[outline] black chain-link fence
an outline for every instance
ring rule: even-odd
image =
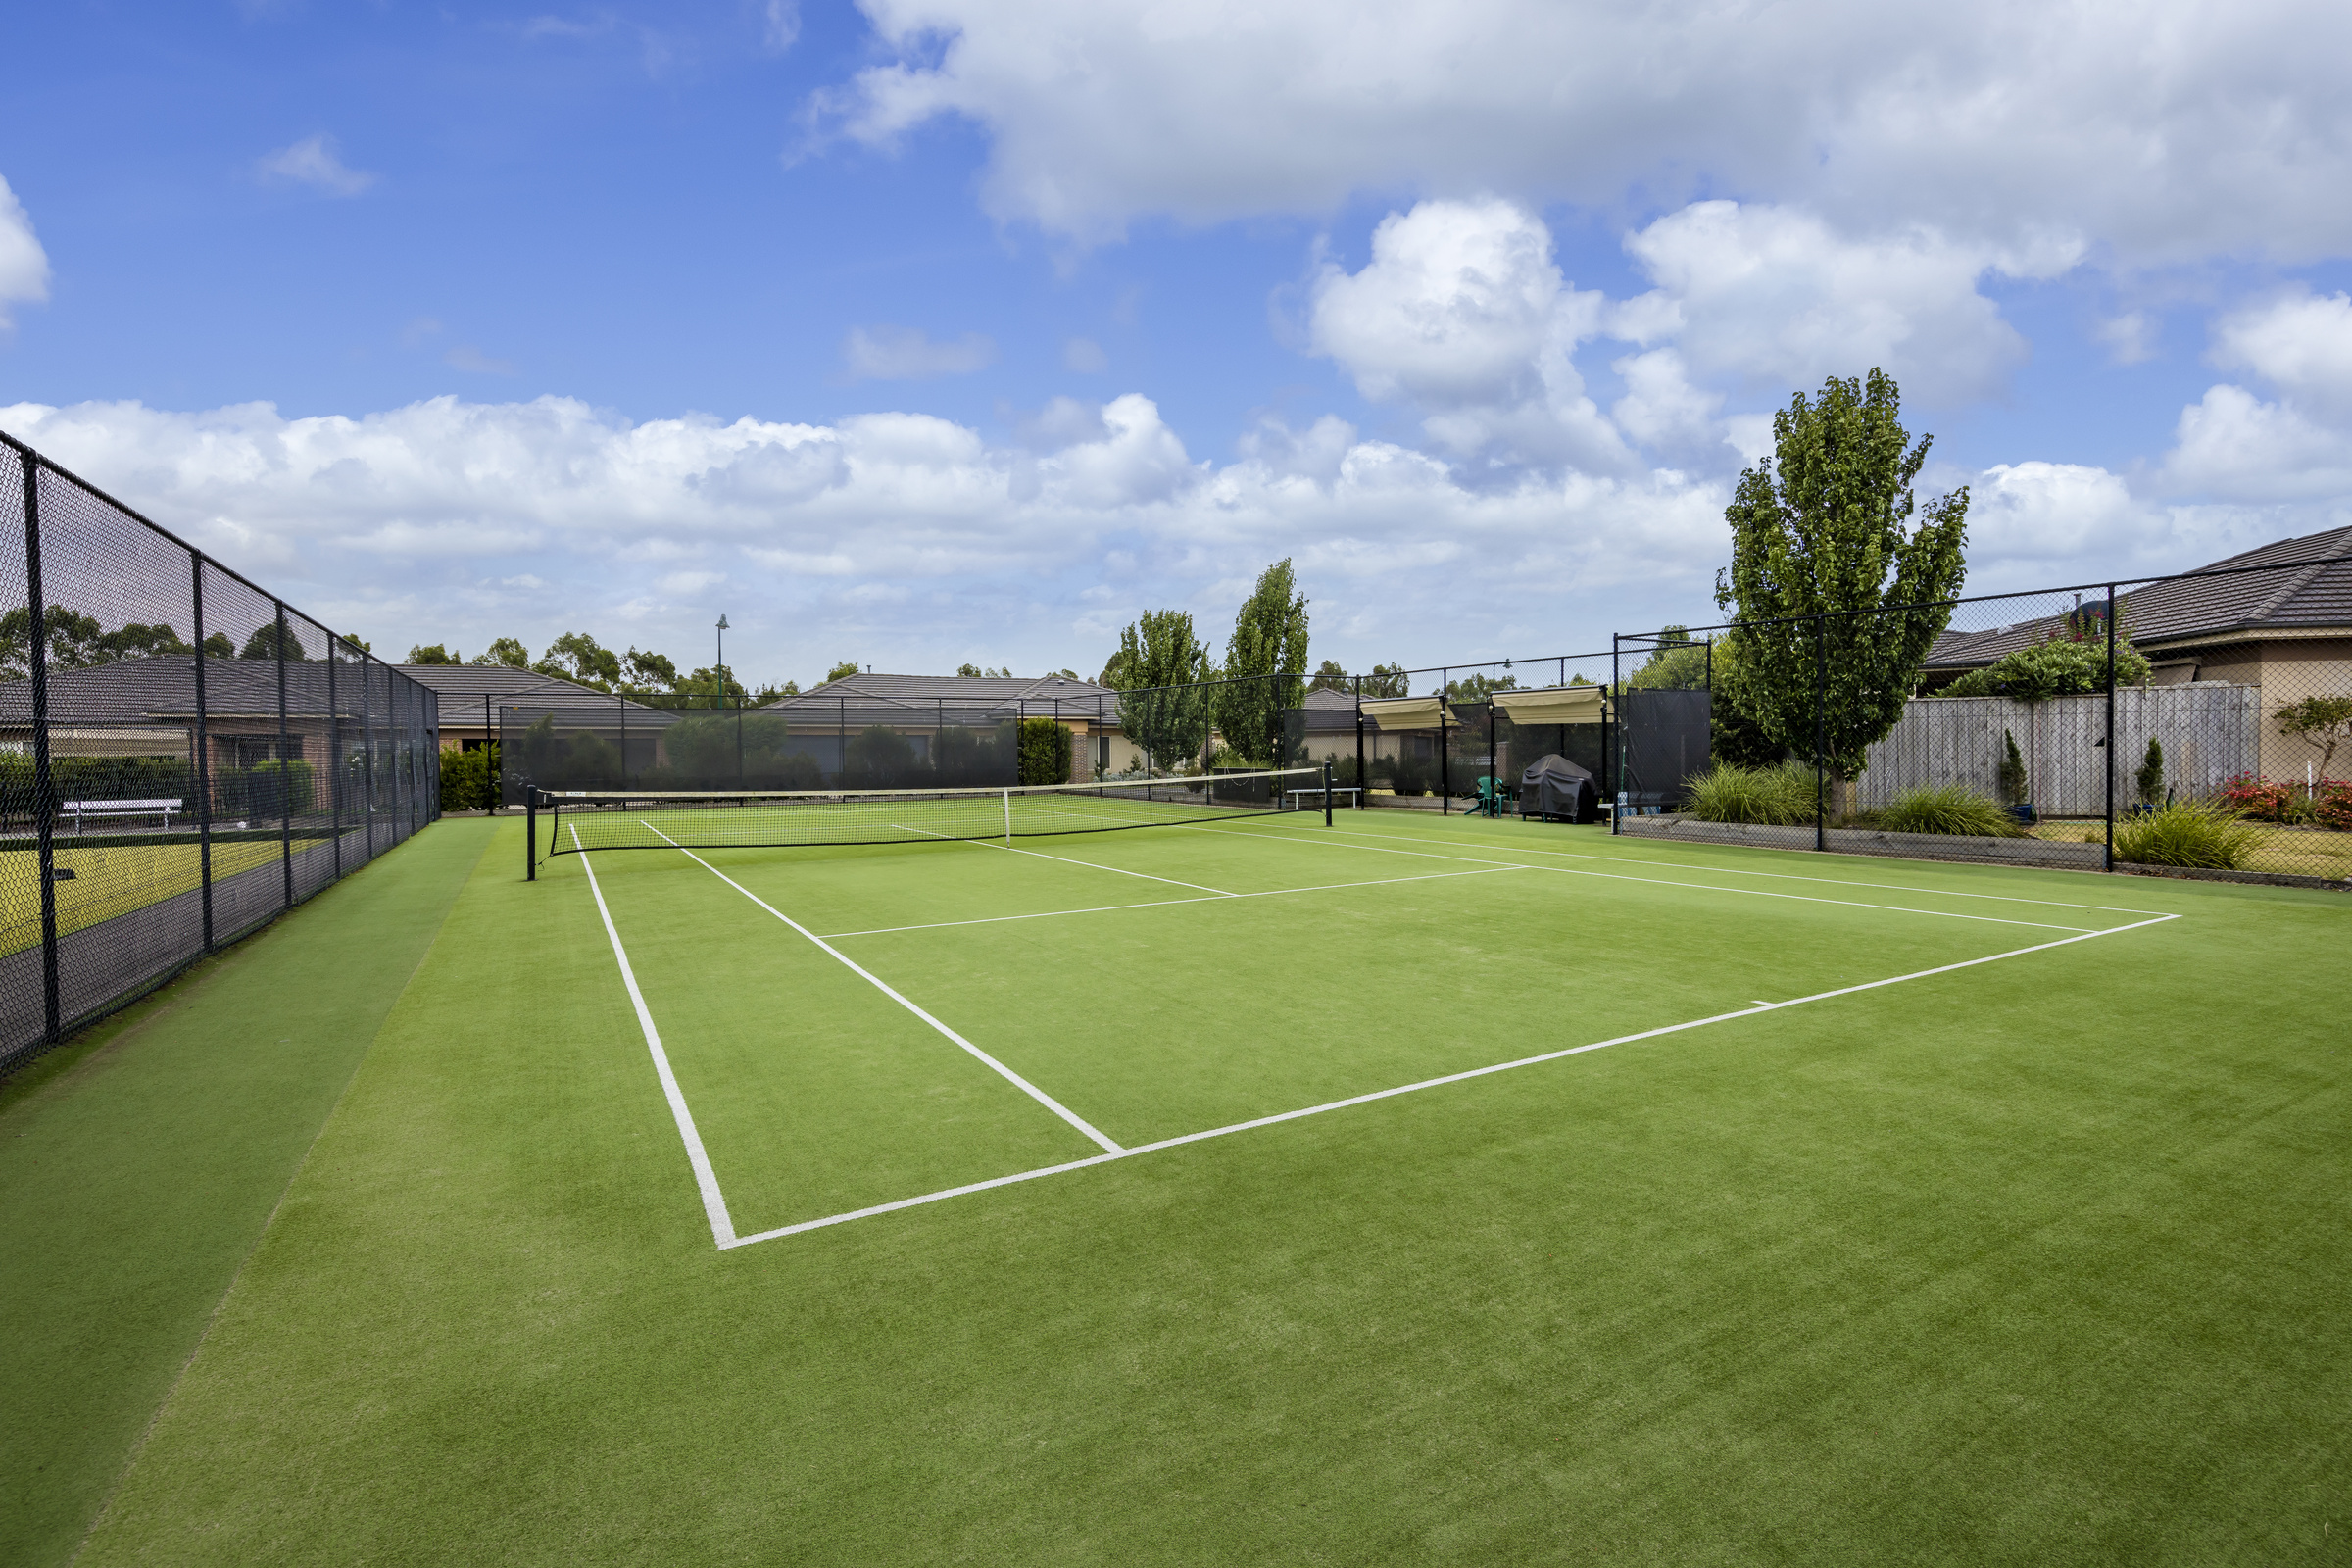
[[[28,449],[3,435],[8,461],[0,478],[0,1071],[6,1070],[284,911],[437,815],[436,715],[432,694]]]
[[[1639,777],[1611,777],[1618,832],[1683,839],[2032,865],[2341,885],[2352,882],[2352,559],[2297,539],[2216,568],[2173,577],[1618,638],[1618,659],[1637,685],[1646,671],[1691,661],[1683,639],[1711,638],[1711,759],[1665,797]]]

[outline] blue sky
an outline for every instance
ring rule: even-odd
[[[1987,590],[2174,568],[2352,519],[2352,23],[2331,6],[2013,8],[1909,19],[1844,0],[1754,7],[1240,5],[976,0],[787,5],[726,0],[653,8],[58,4],[11,25],[20,72],[0,109],[0,423],[380,650],[581,631],[697,658],[721,610],[744,675],[808,680],[844,656],[894,669],[1095,667],[1139,610],[1183,607],[1219,633],[1259,566],[1291,555],[1313,603],[1315,657],[1429,662],[1604,646],[1610,631],[1706,615],[1729,483],[1789,390],[1884,364],[1903,380],[1914,429],[1936,434],[1936,483],[1975,488],[1973,582]]]

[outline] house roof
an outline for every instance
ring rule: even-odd
[[[51,669],[47,676],[48,713],[53,725],[106,726],[188,721],[196,710],[194,662],[185,654],[157,656],[75,669]],[[204,662],[207,719],[263,718],[274,722],[278,713],[277,664],[274,661],[207,658]],[[322,661],[289,662],[285,667],[285,701],[288,720],[322,719],[328,715],[329,665]],[[27,725],[31,718],[31,684],[28,679],[0,683],[0,725]],[[363,694],[356,664],[339,661],[335,675],[334,705],[344,718],[356,721],[363,711]]]
[[[867,722],[883,722],[900,715],[912,722],[948,710],[968,723],[976,716],[999,718],[1058,715],[1103,722],[1116,722],[1118,694],[1107,687],[1059,675],[1039,677],[943,676],[862,673],[823,683],[803,694],[766,705],[766,710],[794,717],[826,718],[844,709]]]
[[[2233,575],[2173,578],[2150,583],[2117,596],[2123,630],[2142,652],[2252,633],[2305,630],[2352,632],[2352,526],[2272,543],[2196,569],[2202,572],[2230,571]],[[2050,615],[1976,632],[1945,632],[1926,657],[1927,669],[1964,669],[1988,664],[2012,652],[2043,642],[2062,628],[2064,616]],[[2281,564],[2278,570],[2247,570],[2274,563]],[[2283,564],[2316,562],[2321,564],[2290,566]]]
[[[497,709],[512,706],[535,711],[569,711],[582,709],[617,711],[625,703],[631,724],[660,727],[675,720],[673,710],[657,709],[571,680],[501,664],[399,664],[392,667],[439,695],[445,721],[457,727],[480,723],[484,699],[492,703],[494,724]]]

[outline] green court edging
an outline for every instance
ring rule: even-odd
[[[169,1390],[392,1004],[412,977],[494,831],[492,823],[439,824],[0,1087],[0,1342],[9,1346],[8,1418],[0,1424],[0,1562],[39,1566],[67,1561]]]

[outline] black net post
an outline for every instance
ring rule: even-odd
[[[526,853],[526,881],[535,881],[536,858],[536,825],[538,791],[533,787],[525,790],[526,823],[525,849]]]
[[[340,662],[337,638],[329,632],[326,649],[327,745],[324,760],[325,783],[329,807],[329,831],[333,875],[338,879],[342,876],[341,787],[342,781],[339,700],[336,667]]]
[[[215,932],[212,865],[211,749],[208,735],[204,601],[203,596],[204,565],[202,557],[191,551],[193,640],[193,736],[191,785],[197,815],[203,951],[208,955],[215,951]]]
[[[1329,827],[1333,825],[1333,808],[1334,769],[1327,759],[1322,767],[1323,779],[1325,826]]]
[[[1447,734],[1449,668],[1442,668],[1439,686],[1439,728],[1438,747],[1439,751],[1442,815],[1450,813],[1449,739]]]
[[[616,702],[618,706],[619,753],[619,773],[621,782],[625,788],[630,781],[628,739],[628,703],[626,697],[616,694]]]
[[[2106,588],[2105,735],[2101,744],[2105,750],[2105,843],[2103,853],[2103,869],[2112,873],[2114,868],[2115,793],[2118,741],[2116,723],[2116,648],[2117,626],[2115,585],[2111,583]]]
[[[1605,713],[1603,774],[1603,790],[1612,796],[1607,805],[1612,837],[1620,833],[1625,794],[1622,740],[1618,732],[1623,697],[1619,683],[1621,634],[1612,633],[1611,671]]]
[[[362,681],[362,737],[361,756],[362,808],[366,829],[366,855],[371,860],[376,854],[375,835],[376,804],[374,777],[375,767],[375,728],[373,709],[373,677],[369,667],[370,658],[363,652],[359,662],[359,671]]]
[[[1816,722],[1815,731],[1816,774],[1816,851],[1826,851],[1826,615],[1816,615]]]
[[[290,908],[295,901],[291,841],[291,808],[293,789],[292,763],[288,754],[291,742],[288,724],[286,669],[288,633],[283,603],[273,603],[273,622],[275,633],[274,662],[278,720],[277,757],[274,772],[281,812],[281,864],[284,906]]]
[[[20,452],[24,497],[27,600],[29,613],[28,644],[34,775],[33,808],[36,835],[43,957],[44,1041],[54,1044],[61,1038],[60,1001],[55,889],[56,875],[54,836],[56,809],[51,769],[47,677],[48,628],[41,566],[37,465],[30,451]]]

